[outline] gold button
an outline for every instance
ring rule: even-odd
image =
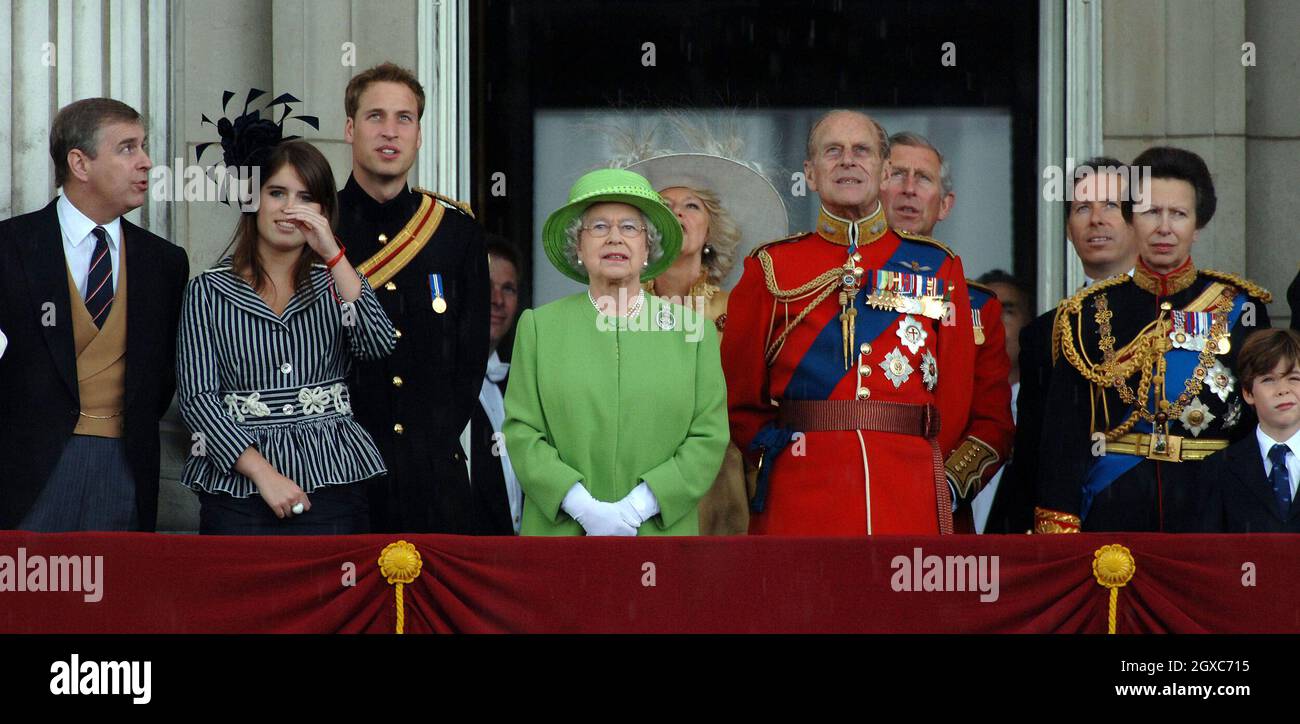
[[[385,289],[389,291],[396,291],[397,287],[395,283],[389,280],[384,286]]]
[[[379,243],[382,245],[387,243],[388,237],[384,234],[379,234],[377,238]]]
[[[860,347],[860,351],[862,355],[870,355],[872,351],[872,346],[868,343],[863,343]]]
[[[857,391],[857,399],[862,400],[867,400],[870,396],[870,390],[865,387],[860,387]]]
[[[399,339],[402,338],[402,333],[400,329],[396,329],[394,330],[395,336],[395,338]]]
[[[403,434],[404,428],[402,424],[398,423],[393,426],[393,431],[397,434]]]
[[[392,383],[394,387],[398,387],[398,388],[402,387],[403,383],[403,379],[399,376],[394,376],[392,379]]]
[[[864,377],[870,376],[872,369],[869,365],[863,365],[859,366],[859,374]]]
[[[1160,306],[1161,310],[1166,311],[1171,311],[1172,307],[1171,303],[1167,302],[1162,302]]]

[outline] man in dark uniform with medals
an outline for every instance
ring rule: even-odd
[[[370,503],[374,532],[472,533],[475,529],[474,509],[465,454],[459,440],[476,405],[488,354],[488,269],[483,234],[466,205],[421,189],[411,190],[405,181],[421,142],[419,121],[424,109],[424,91],[410,72],[387,62],[353,77],[347,88],[345,137],[353,148],[353,172],[339,195],[339,231],[349,258],[368,279],[397,330],[397,349],[386,359],[358,363],[354,370],[354,413],[383,453],[389,474],[372,485]]]
[[[1038,485],[1039,439],[1046,418],[1043,402],[1058,353],[1054,331],[1057,311],[1055,307],[1036,318],[1021,331],[1019,342],[1019,390],[1016,398],[1017,426],[1013,448],[1015,453],[997,489],[985,532],[1023,534],[1033,529],[1033,514]],[[1088,159],[1074,169],[1072,191],[1065,201],[1066,234],[1083,268],[1085,287],[1120,274],[1131,275],[1136,265],[1137,249],[1130,222],[1130,214],[1122,206],[1128,192],[1128,172],[1124,163],[1111,157],[1097,156]]]
[[[1234,371],[1236,355],[1249,333],[1269,326],[1268,292],[1238,275],[1195,268],[1190,246],[1214,213],[1216,200],[1209,172],[1200,156],[1181,149],[1161,147],[1147,150],[1132,165],[1151,172],[1137,209],[1124,204],[1137,238],[1139,258],[1133,277],[1121,275],[1091,285],[1061,305],[1056,322],[1059,352],[1045,400],[1041,451],[1036,533],[1092,531],[1174,531],[1188,529],[1198,518],[1193,482],[1199,462],[1254,428],[1251,409],[1242,403]]]

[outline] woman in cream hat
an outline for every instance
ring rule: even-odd
[[[751,167],[726,157],[705,153],[669,153],[636,162],[627,167],[645,176],[679,220],[683,230],[682,252],[666,271],[644,285],[648,292],[703,310],[721,335],[725,327],[728,292],[721,288],[745,250],[758,243],[786,236],[788,223],[783,200],[769,181]],[[744,535],[748,528],[748,492],[740,450],[729,444],[718,478],[699,506],[700,530],[704,535]]]
[[[604,169],[584,175],[572,187],[567,204],[550,215],[542,230],[546,256],[559,271],[586,286],[585,291],[524,312],[518,323],[503,429],[509,454],[525,496],[521,535],[695,535],[698,531],[697,505],[718,472],[729,436],[717,333],[691,310],[643,292],[640,285],[672,266],[682,244],[682,226],[644,178],[628,170]]]

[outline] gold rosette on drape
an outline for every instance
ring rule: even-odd
[[[1124,586],[1133,578],[1136,568],[1135,561],[1129,549],[1121,545],[1113,544],[1101,547],[1094,552],[1092,570],[1098,584],[1109,589],[1108,634],[1115,634],[1117,629],[1117,609],[1119,589]]]
[[[389,584],[395,585],[396,623],[396,634],[404,634],[404,609],[403,586],[411,583],[421,574],[422,562],[420,554],[414,545],[402,539],[385,547],[380,554],[378,561],[381,573]]]

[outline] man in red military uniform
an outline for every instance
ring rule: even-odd
[[[916,534],[952,532],[952,495],[943,463],[964,432],[970,404],[975,353],[968,293],[960,259],[938,241],[890,230],[878,197],[888,141],[883,129],[865,114],[837,110],[817,121],[810,135],[805,172],[808,185],[823,203],[816,231],[761,245],[745,261],[742,279],[730,295],[728,329],[722,348],[733,439],[759,471],[749,532],[756,534],[849,536],[867,534]]]
[[[967,279],[970,295],[974,341],[976,348],[972,401],[964,433],[944,466],[960,501],[954,525],[958,532],[975,532],[971,503],[1010,457],[1016,427],[1011,412],[1010,360],[1006,350],[1003,308],[993,289]],[[948,216],[956,202],[950,170],[942,154],[928,139],[918,133],[902,132],[890,136],[888,169],[881,190],[881,198],[889,225],[895,229],[929,237],[937,224]]]

